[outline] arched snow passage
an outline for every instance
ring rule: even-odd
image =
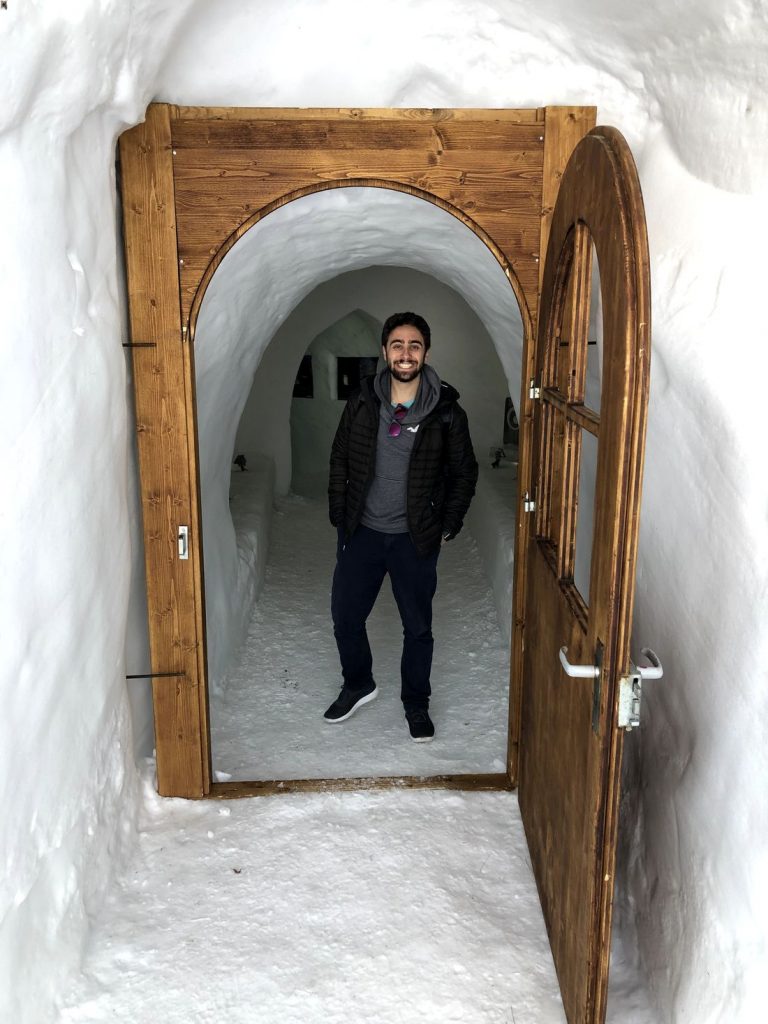
[[[228,505],[231,461],[237,427],[261,356],[276,331],[294,307],[319,284],[345,272],[374,265],[406,266],[431,274],[461,294],[483,322],[495,346],[514,400],[519,397],[523,326],[517,300],[505,272],[489,248],[471,229],[442,208],[409,194],[375,187],[333,188],[297,199],[263,218],[232,247],[213,276],[202,301],[194,335],[198,425],[208,619],[209,666],[214,679],[224,673],[229,653],[237,644],[247,609],[242,607],[245,581],[240,579],[236,540]]]

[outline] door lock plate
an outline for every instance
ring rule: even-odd
[[[642,691],[642,679],[638,671],[633,671],[620,679],[619,688],[618,726],[629,731],[639,726]]]
[[[641,653],[651,664],[637,666],[630,661],[630,672],[619,680],[618,727],[629,731],[639,726],[642,697],[642,679],[657,679],[663,676],[663,668],[659,659],[655,652],[649,648],[643,648]]]
[[[177,539],[178,549],[178,556],[180,560],[187,560],[189,557],[189,526],[183,525],[178,527]]]

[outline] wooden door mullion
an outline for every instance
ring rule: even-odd
[[[569,417],[565,417],[568,441],[567,448],[568,454],[564,494],[561,537],[559,549],[562,553],[559,564],[559,575],[562,580],[574,580],[574,570],[576,526],[578,519],[579,495],[579,480],[581,456],[581,428]]]
[[[570,311],[571,349],[571,371],[567,399],[570,404],[580,404],[584,403],[591,288],[592,262],[592,243],[591,234],[586,224],[580,221],[575,226],[573,234],[574,253],[572,275],[573,286],[572,290],[573,298]]]
[[[560,480],[562,475],[559,469],[562,462],[562,417],[552,404],[542,399],[537,407],[536,418],[540,432],[536,439],[535,450],[539,452],[539,469],[536,484],[537,509],[536,536],[547,539],[554,549],[554,558],[558,559],[557,544],[558,525],[552,522],[552,509],[557,508]],[[559,349],[562,330],[562,318],[568,285],[568,263],[566,254],[555,290],[555,297],[548,321],[544,326],[546,342],[540,347],[536,378],[543,392],[558,388]]]
[[[554,426],[553,415],[554,411],[548,403],[541,403],[536,410],[534,450],[539,453],[538,461],[538,470],[535,484],[536,504],[536,537],[550,538],[551,481]]]
[[[592,243],[589,229],[581,220],[574,225],[572,236],[573,253],[566,315],[570,342],[568,350],[569,358],[567,382],[563,388],[566,400],[565,411],[567,444],[561,527],[558,549],[559,553],[559,574],[561,579],[572,580],[574,576],[575,549],[579,502],[579,486],[582,442],[581,427],[574,415],[574,406],[583,404],[586,367],[590,304]]]

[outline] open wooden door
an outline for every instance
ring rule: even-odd
[[[605,1017],[622,737],[618,714],[620,679],[630,671],[630,639],[649,371],[650,294],[647,243],[642,199],[635,166],[624,139],[615,129],[597,127],[578,143],[565,170],[553,217],[543,278],[536,360],[534,432],[529,521],[519,801],[569,1024],[595,1024]],[[599,266],[603,324],[601,396],[591,409],[585,397],[593,249]],[[584,666],[582,679],[567,675],[567,664]]]

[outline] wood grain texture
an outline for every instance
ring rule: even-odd
[[[184,382],[187,449],[190,484],[190,515],[192,527],[189,558],[193,574],[195,607],[195,620],[197,639],[198,698],[200,717],[200,755],[203,777],[203,795],[209,793],[212,777],[212,752],[210,730],[209,697],[207,681],[207,627],[205,597],[201,483],[199,469],[200,463],[197,422],[196,378],[194,360],[194,347],[189,341],[186,330],[182,326],[182,355]]]
[[[524,339],[521,380],[522,384],[518,415],[520,426],[518,506],[515,537],[512,642],[511,649],[508,760],[508,771],[514,784],[518,783],[522,719],[522,688],[527,592],[527,564],[529,540],[535,525],[535,518],[524,511],[523,501],[526,490],[532,493],[535,489],[535,477],[533,471],[533,422],[534,404],[528,393],[528,382],[536,376],[536,344],[542,275],[552,216],[562,176],[573,149],[585,134],[595,126],[596,111],[595,107],[547,107],[542,111],[544,143],[541,194],[538,229],[539,241],[534,271],[536,278],[536,301],[530,303],[533,330]],[[527,275],[523,280],[527,296],[532,285]]]
[[[220,783],[213,783],[210,796],[217,799],[235,799],[256,796],[271,796],[285,793],[308,792],[337,792],[391,789],[445,789],[467,791],[508,791],[512,788],[506,773],[452,775],[342,778],[251,781]]]
[[[630,648],[632,627],[650,379],[651,335],[651,292],[650,261],[644,204],[637,169],[629,147],[619,132],[609,127],[602,127],[596,140],[603,149],[603,159],[611,161],[619,194],[617,198],[625,226],[624,248],[625,272],[632,284],[634,295],[629,317],[621,323],[632,369],[631,383],[628,389],[626,490],[623,497],[622,551],[617,589],[618,603],[616,629],[616,673],[605,695],[606,715],[611,722],[606,785],[607,793],[602,864],[598,867],[597,878],[601,887],[597,944],[599,960],[594,996],[595,1022],[602,1024],[606,1016],[610,951],[621,779],[621,762],[624,733],[618,727],[618,679],[629,671],[631,656]],[[604,238],[602,248],[597,246],[598,262],[606,246]],[[615,382],[607,380],[609,388]],[[619,328],[614,322],[611,329]]]
[[[191,478],[195,473],[195,463],[190,461],[185,367],[182,349],[172,163],[168,109],[152,107],[146,121],[121,137],[120,146],[124,229],[131,339],[154,342],[156,347],[134,348],[133,361],[152,671],[185,673],[181,678],[152,680],[159,793],[199,798],[206,789],[204,730],[205,686],[201,686],[198,590],[193,560],[180,562],[177,555],[177,526],[188,523],[195,546],[197,515],[191,497]]]
[[[544,110],[540,108],[319,108],[214,107],[174,105],[170,107],[171,117],[186,122],[200,120],[220,120],[308,121],[315,120],[326,121],[330,117],[341,123],[348,121],[354,123],[395,121],[401,123],[434,124],[453,123],[466,121],[501,122],[528,124],[540,122],[544,120]]]
[[[564,425],[564,450],[562,454],[564,494],[562,498],[558,541],[558,576],[573,579],[576,527],[578,518],[579,498],[578,492],[581,448],[581,405],[576,404],[586,369],[591,289],[592,245],[588,228],[582,223],[576,223],[573,228],[570,241],[573,251],[571,259],[572,267],[561,329],[552,346],[553,351],[558,353],[558,371],[555,379],[557,394],[566,400],[563,406],[553,401],[555,418]],[[551,396],[550,380],[542,380],[544,401]]]
[[[188,278],[195,282],[205,264],[200,281],[195,289],[189,316],[189,331],[193,340],[198,312],[208,284],[229,249],[253,226],[276,209],[301,197],[326,188],[347,187],[373,187],[404,192],[438,206],[462,222],[481,238],[499,262],[514,292],[519,304],[523,326],[524,338],[531,336],[531,318],[526,300],[525,279],[521,280],[507,259],[505,253],[496,242],[473,218],[470,214],[429,192],[390,180],[372,179],[352,179],[348,181],[333,181],[320,186],[313,184],[279,197],[244,221],[236,231],[232,233],[218,249],[211,247],[210,259],[206,256],[188,256],[181,270],[182,285]],[[525,238],[522,228],[516,223],[510,230],[518,240]],[[200,226],[201,238],[207,234],[206,221],[194,221]],[[183,230],[187,240],[191,234],[188,224]],[[527,278],[530,287],[532,278]],[[532,240],[533,232],[527,237]],[[193,290],[190,286],[190,296]]]
[[[557,557],[553,563],[550,537],[529,537],[528,607],[533,610],[526,623],[523,687],[520,804],[569,1024],[601,1024],[605,1017],[622,733],[617,727],[617,683],[628,666],[648,374],[649,281],[643,210],[636,173],[625,142],[616,131],[596,128],[576,147],[563,179],[552,221],[542,290],[537,367],[543,376],[553,364],[553,346],[559,348],[565,320],[576,325],[571,343],[586,349],[585,318],[569,314],[562,270],[586,279],[587,244],[575,245],[575,226],[582,222],[592,236],[600,268],[604,306],[602,407],[598,427],[598,459],[590,590],[586,606],[568,576],[569,566]],[[560,379],[547,381],[561,396],[556,408],[546,401],[536,404],[534,452],[546,452],[546,408],[569,430],[580,430],[584,412],[578,401],[569,404]],[[559,667],[557,650],[565,644],[573,664],[594,664],[599,650],[603,660],[599,682],[568,678]],[[578,460],[569,469],[567,445],[552,457],[561,459],[568,483],[549,499],[576,504]],[[583,367],[587,351],[569,354],[569,367]],[[576,510],[564,508],[562,516],[572,524]],[[570,397],[580,399],[578,386]]]
[[[542,180],[542,196],[540,249],[542,256],[540,267],[540,285],[543,280],[544,266],[543,254],[546,254],[552,218],[563,174],[575,147],[584,136],[596,126],[596,107],[545,107],[544,128],[546,143]]]
[[[468,226],[477,225],[503,255],[520,303],[535,306],[538,292],[543,134],[538,112],[365,111],[322,110],[304,112],[244,111],[241,116],[201,116],[184,108],[174,108],[172,122],[179,251],[183,264],[181,273],[182,317],[194,332],[194,312],[212,272],[232,243],[262,217],[295,198],[332,187],[391,187],[442,202],[449,212],[460,210]]]
[[[579,403],[570,405],[558,390],[550,388],[542,388],[542,401],[560,410],[577,425],[586,430],[595,437],[599,437],[599,417],[594,411]]]
[[[173,142],[177,148],[207,147],[218,152],[242,149],[274,150],[287,149],[299,150],[314,149],[318,152],[370,150],[393,152],[408,150],[430,154],[453,150],[504,150],[510,138],[516,135],[536,139],[540,133],[540,124],[484,119],[452,121],[409,121],[402,119],[378,118],[366,120],[340,120],[337,116],[312,119],[289,119],[265,117],[258,112],[250,119],[246,111],[238,120],[199,119],[174,121]]]

